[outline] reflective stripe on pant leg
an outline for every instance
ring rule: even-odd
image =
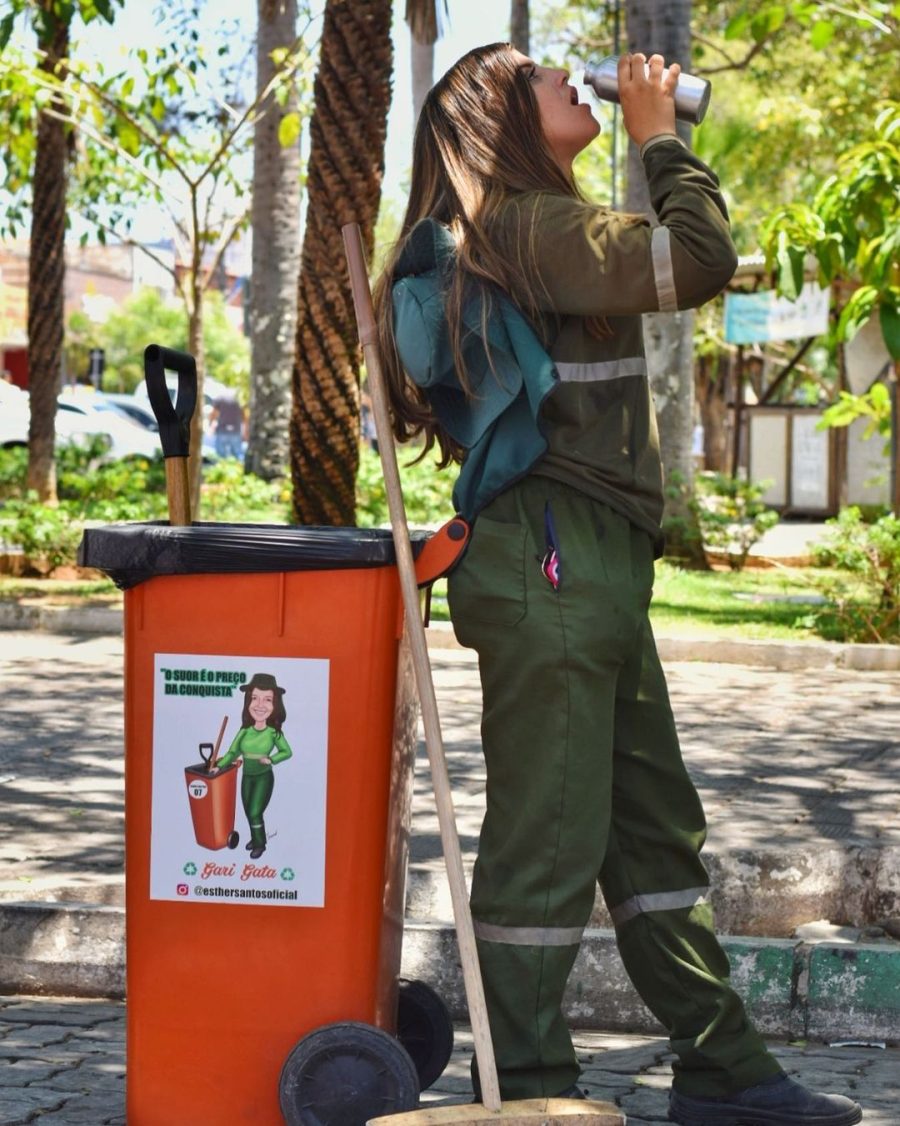
[[[540,927],[515,927],[494,925],[473,918],[474,933],[476,937],[492,942],[511,945],[550,946],[561,946],[580,945],[585,927],[562,928]]]
[[[624,902],[610,909],[610,914],[615,927],[620,925],[639,914],[652,911],[673,910],[692,907],[700,903],[707,903],[709,886],[682,890],[635,895]]]
[[[673,1049],[679,1057],[674,1067],[677,1089],[698,1095],[726,1095],[778,1073],[779,1067],[746,1015],[741,1000],[730,985],[728,960],[714,934],[711,909],[706,899],[708,880],[699,855],[705,836],[705,821],[699,799],[682,760],[663,675],[648,622],[641,660],[623,670],[617,696],[614,752],[613,823],[600,881],[614,921],[623,962],[642,999],[669,1032]]]

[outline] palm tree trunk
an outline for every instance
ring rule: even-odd
[[[705,565],[701,539],[689,502],[692,494],[693,476],[692,444],[694,423],[693,339],[695,321],[693,310],[680,312],[645,314],[644,331],[649,376],[656,403],[662,459],[665,471],[667,494],[665,517],[669,550],[686,561],[699,566]],[[639,51],[648,56],[654,53],[661,53],[668,63],[679,62],[686,71],[690,69],[691,40],[690,36],[691,0],[625,0],[628,51]],[[626,211],[652,214],[647,183],[637,147],[629,140]],[[677,122],[678,133],[688,145],[691,141],[689,124]]]
[[[526,55],[530,55],[530,29],[529,0],[511,0],[510,29],[510,44]]]
[[[299,254],[300,144],[284,146],[279,142],[279,126],[285,114],[298,112],[297,90],[293,87],[285,105],[281,107],[272,95],[260,107],[261,117],[255,126],[252,219],[253,241],[250,304],[251,365],[249,442],[246,460],[247,469],[268,480],[287,476],[289,464],[288,430],[291,412],[291,383],[296,327]],[[257,49],[257,97],[276,74],[271,52],[292,45],[296,36],[297,0],[257,0],[258,20]]]
[[[359,461],[359,346],[340,227],[352,221],[360,223],[367,252],[371,254],[382,183],[387,116],[392,86],[391,0],[326,0],[319,67],[315,81],[308,180],[308,206],[298,291],[297,347],[293,376],[293,408],[290,432],[294,514],[300,524],[351,525],[355,517],[355,482]]]
[[[64,324],[65,243],[67,139],[63,123],[41,111],[38,121],[34,175],[28,287],[28,353],[30,404],[29,451],[27,487],[36,491],[40,501],[56,502],[55,443],[55,418],[60,387]],[[68,53],[68,24],[59,19],[39,45],[46,53],[40,68],[53,75]]]

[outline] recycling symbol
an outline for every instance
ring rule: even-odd
[[[285,867],[280,873],[281,879],[288,881],[292,881],[295,877],[295,873],[293,869],[289,867]]]
[[[184,865],[183,870],[184,874],[190,876],[197,874],[197,867],[193,862],[189,862]]]

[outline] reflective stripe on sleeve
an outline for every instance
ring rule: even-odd
[[[708,900],[709,887],[701,887],[675,891],[637,895],[610,910],[613,923],[618,926],[640,914],[655,911],[675,910],[693,907]]]
[[[473,927],[476,938],[491,942],[514,945],[549,946],[571,946],[580,944],[585,927],[513,927],[489,924],[473,919]]]
[[[660,312],[677,312],[677,302],[671,253],[670,232],[666,226],[658,226],[651,231],[651,252],[655,284]]]
[[[647,376],[646,360],[640,356],[605,361],[585,362],[573,362],[555,361],[555,366],[562,382],[578,382],[582,383],[606,381],[635,376]]]

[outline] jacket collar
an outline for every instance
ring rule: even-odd
[[[455,241],[447,227],[430,218],[425,218],[416,224],[407,238],[394,270],[394,282],[404,277],[426,273],[439,268],[442,272],[451,265],[455,255]]]

